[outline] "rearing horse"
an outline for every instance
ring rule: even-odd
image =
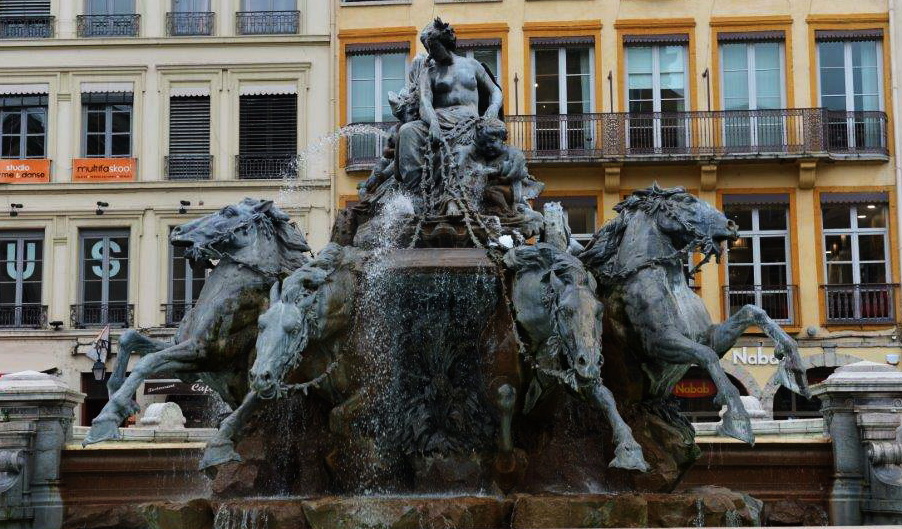
[[[125,417],[138,410],[132,397],[142,382],[153,373],[193,374],[213,388],[234,410],[248,393],[248,371],[253,363],[258,317],[266,305],[271,285],[307,261],[309,248],[302,234],[289,221],[289,217],[270,202],[247,198],[238,204],[226,206],[217,212],[175,228],[170,237],[171,244],[186,247],[186,256],[193,261],[219,260],[200,293],[195,306],[185,315],[171,343],[150,339],[133,330],[126,331],[120,338],[115,372],[108,383],[110,400],[93,422],[84,444],[119,438],[118,426]],[[143,356],[134,366],[130,375],[125,378],[129,357],[133,351]],[[218,458],[205,455],[203,466],[216,464]],[[224,420],[224,427],[232,423]],[[218,444],[211,441],[209,448]]]
[[[702,265],[713,256],[719,260],[724,242],[737,239],[737,227],[719,211],[680,188],[662,189],[656,184],[648,189],[637,191],[614,208],[620,215],[600,228],[580,257],[597,278],[608,318],[614,323],[608,327],[626,348],[640,359],[651,383],[644,398],[659,399],[667,397],[691,365],[696,364],[707,370],[717,387],[716,404],[728,405],[718,432],[749,443],[755,442],[749,418],[740,400],[738,391],[729,380],[719,361],[748,327],[756,325],[775,342],[775,356],[781,360],[778,378],[788,389],[808,397],[807,383],[796,343],[759,306],[745,305],[722,324],[713,324],[702,300],[688,286],[684,265],[690,252],[699,251],[705,255]]]

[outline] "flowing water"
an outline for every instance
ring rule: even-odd
[[[214,529],[270,529],[270,515],[268,511],[257,507],[245,507],[225,505],[221,505],[215,514],[214,523]]]

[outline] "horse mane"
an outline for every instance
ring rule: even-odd
[[[566,252],[561,251],[551,244],[543,243],[533,245],[521,246],[511,250],[505,254],[504,261],[507,266],[519,271],[533,271],[540,272],[549,271],[568,283],[589,286],[593,291],[596,287],[594,277],[587,272],[581,261],[576,257]]]
[[[335,243],[329,243],[315,258],[306,262],[291,273],[283,282],[281,298],[283,302],[297,304],[303,298],[313,293],[326,282],[330,274],[341,264],[343,256],[343,247]]]
[[[602,227],[595,235],[579,257],[587,266],[595,270],[602,270],[610,265],[621,245],[627,226],[631,223],[637,212],[643,212],[652,217],[657,213],[668,208],[673,201],[681,200],[685,197],[692,196],[682,187],[662,188],[655,182],[651,187],[635,191],[615,206],[614,210],[619,214],[616,218],[606,223]]]
[[[309,259],[307,255],[311,250],[303,234],[287,214],[272,204],[270,207],[257,216],[257,220],[262,222],[265,230],[271,232],[276,238],[279,257],[278,269],[280,274],[289,274],[303,266]],[[261,202],[251,198],[246,198],[242,201],[251,207]]]

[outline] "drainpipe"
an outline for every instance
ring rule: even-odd
[[[900,94],[899,63],[902,59],[902,44],[893,40],[897,35],[896,26],[897,22],[896,0],[888,0],[889,25],[890,41],[892,45],[890,50],[891,56],[891,106],[894,119],[898,120],[900,115],[900,100],[902,94]],[[901,212],[902,202],[902,131],[897,121],[894,127],[894,160],[896,203],[896,211]],[[897,238],[902,236],[902,214],[897,213]],[[902,266],[902,247],[897,254],[898,261]]]

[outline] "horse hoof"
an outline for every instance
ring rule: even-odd
[[[748,444],[753,445],[755,440],[750,420],[747,415],[728,412],[724,414],[722,422],[717,427],[717,433],[721,435],[732,437]]]
[[[232,442],[222,442],[224,443],[211,444],[206,447],[198,469],[206,472],[217,466],[230,462],[241,462],[242,458],[234,449]]]
[[[609,467],[614,468],[619,468],[627,470],[637,470],[643,472],[649,471],[649,466],[644,458],[641,447],[637,444],[621,444],[615,450],[615,458],[610,462]]]
[[[121,439],[121,435],[117,423],[110,420],[103,420],[99,421],[95,420],[92,425],[82,444],[84,446],[101,442]]]

